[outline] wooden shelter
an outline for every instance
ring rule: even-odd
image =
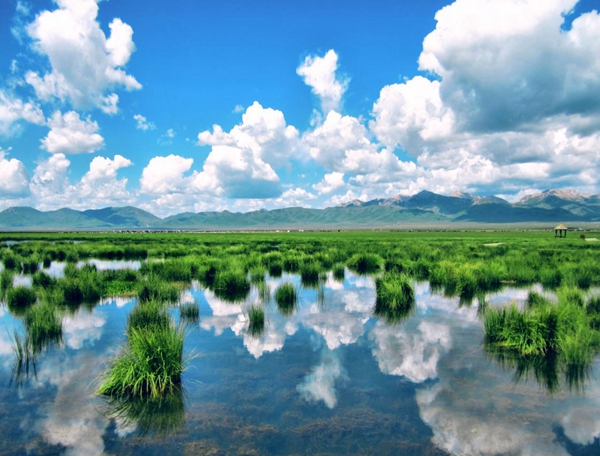
[[[564,237],[566,238],[568,228],[562,223],[559,224],[559,225],[554,228],[555,233],[555,237],[563,238]]]

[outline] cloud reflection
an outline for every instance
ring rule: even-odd
[[[314,368],[311,373],[307,375],[297,389],[303,398],[308,401],[323,401],[328,408],[332,409],[336,406],[337,400],[335,385],[336,381],[341,377],[345,376],[345,372],[339,359],[337,352],[328,351],[324,351],[319,365]]]

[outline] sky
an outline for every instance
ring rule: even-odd
[[[443,194],[497,195],[512,201],[541,190],[570,188],[585,193],[600,193],[600,0],[461,0],[451,1],[277,0],[162,1],[154,0],[0,0],[0,209],[27,205],[41,210],[97,208],[134,205],[162,217],[177,213],[227,210],[239,212],[295,206],[323,208],[359,199],[385,198],[427,190]]]

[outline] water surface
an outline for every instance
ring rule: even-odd
[[[63,319],[64,343],[41,354],[28,378],[14,379],[10,332],[22,330],[20,318],[12,317],[5,306],[0,307],[0,424],[1,430],[0,453],[25,454],[164,454],[345,454],[600,454],[600,391],[598,362],[593,367],[592,376],[576,391],[562,384],[552,392],[532,376],[515,377],[515,370],[484,353],[483,330],[476,301],[472,306],[461,306],[458,299],[432,294],[428,284],[416,284],[416,310],[402,322],[393,325],[373,316],[375,293],[373,279],[348,273],[342,284],[330,278],[321,289],[302,290],[298,306],[291,315],[282,316],[273,300],[265,306],[266,316],[265,331],[257,338],[247,332],[246,308],[260,299],[255,289],[244,304],[231,304],[196,285],[185,292],[182,301],[196,301],[200,307],[200,323],[187,327],[185,349],[192,359],[184,376],[184,395],[156,403],[135,404],[119,410],[93,393],[104,367],[123,342],[127,315],[136,303],[131,298],[108,299],[91,309],[82,308]],[[525,301],[527,290],[507,289],[486,298],[490,306]],[[301,287],[297,276],[286,275],[278,279],[266,279],[272,292],[281,281],[290,280]]]

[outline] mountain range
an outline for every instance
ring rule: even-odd
[[[368,201],[355,200],[340,206],[321,209],[311,209],[296,207],[240,213],[226,211],[218,212],[180,213],[162,219],[146,211],[133,207],[112,207],[79,211],[67,208],[44,212],[28,207],[12,207],[0,212],[0,229],[7,230],[223,230],[302,229],[399,228],[416,225],[435,225],[463,223],[509,223],[536,222],[554,224],[561,222],[600,222],[600,195],[584,195],[571,190],[547,190],[537,194],[530,195],[513,204],[496,196],[482,197],[461,193],[441,195],[426,190],[411,196],[400,195],[387,199],[376,199]]]

